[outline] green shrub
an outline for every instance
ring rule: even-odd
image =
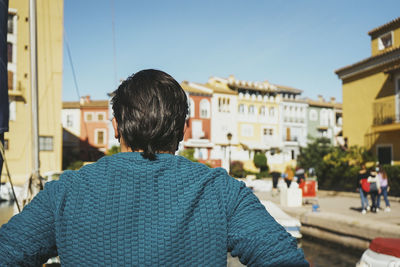
[[[354,146],[346,150],[331,145],[329,139],[321,138],[316,140],[303,149],[302,147],[298,160],[298,165],[307,170],[312,167],[314,168],[318,179],[318,184],[319,188],[328,190],[349,191],[354,191],[357,187],[357,175],[361,164],[375,160],[371,153],[362,147]]]
[[[112,146],[107,152],[107,155],[113,155],[118,153],[122,151],[121,150],[120,146],[117,146],[116,145]]]
[[[67,168],[69,170],[76,170],[80,169],[83,165],[83,161],[77,160],[79,161],[75,161],[70,164]]]
[[[188,148],[186,149],[185,149],[179,152],[179,155],[184,157],[191,161],[196,162],[197,162],[197,161],[194,156],[194,154],[195,150],[192,148]]]
[[[246,174],[244,169],[243,164],[241,161],[232,161],[230,167],[230,175],[237,178],[244,178]]]
[[[254,165],[260,170],[259,173],[256,174],[256,178],[258,179],[267,177],[268,173],[268,170],[267,159],[265,155],[265,153],[261,153],[259,152],[255,154],[253,160]]]
[[[400,166],[396,165],[395,166],[389,165],[384,165],[383,168],[386,172],[388,177],[389,187],[390,185],[390,190],[388,194],[394,196],[400,196]]]

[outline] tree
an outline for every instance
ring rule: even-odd
[[[192,148],[189,148],[185,149],[179,152],[179,155],[184,157],[193,162],[197,162],[197,159],[195,159],[194,154],[195,150]]]
[[[121,152],[121,150],[120,146],[117,146],[116,145],[112,146],[107,152],[107,155],[111,156],[110,155],[116,154],[120,152]]]
[[[268,174],[268,170],[267,159],[265,155],[265,153],[258,152],[254,154],[253,161],[253,162],[256,167],[260,169],[259,174],[256,175],[257,178],[262,178],[267,176]]]

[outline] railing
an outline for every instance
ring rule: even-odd
[[[396,108],[395,101],[396,100],[392,99],[391,100],[382,102],[377,102],[373,103],[373,125],[377,126],[380,125],[386,125],[395,123],[400,121],[400,117],[399,114],[396,114]]]

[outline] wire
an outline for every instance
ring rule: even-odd
[[[114,4],[114,0],[110,0],[111,2],[112,21],[112,31],[113,49],[113,54],[114,72],[114,80],[115,86],[116,88],[118,84],[117,73],[116,55],[116,48],[115,31],[115,15]]]
[[[6,158],[5,159],[4,147],[1,141],[0,144],[0,152],[2,157],[4,161],[4,163],[9,180],[9,181],[11,185],[12,191],[14,198],[15,201],[17,205],[18,211],[21,212],[21,210],[15,193],[14,188],[8,166]]]
[[[73,62],[69,45],[67,39],[65,29],[64,30],[64,41],[66,45],[67,51],[68,56],[71,67],[74,83],[76,91],[78,98],[79,100],[80,98],[80,93],[77,81],[74,67]]]

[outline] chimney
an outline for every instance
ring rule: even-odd
[[[85,101],[83,96],[81,97],[80,98],[80,105],[83,105]]]
[[[324,99],[322,95],[318,95],[318,101],[320,102],[324,102]]]
[[[86,95],[88,96],[85,96],[85,102],[88,103],[92,100],[90,100],[90,95]]]
[[[330,101],[333,105],[334,103],[335,105],[336,99],[335,97],[331,97],[330,100]]]

